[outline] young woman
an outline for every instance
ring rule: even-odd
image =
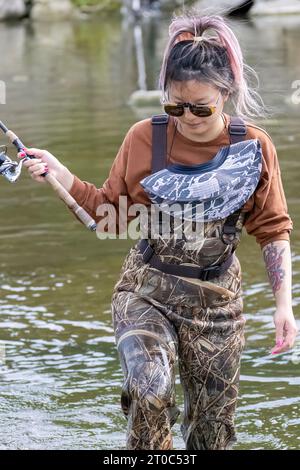
[[[176,361],[178,357],[181,384],[184,391],[184,411],[182,431],[187,449],[228,449],[235,441],[234,417],[238,395],[240,359],[244,344],[244,323],[240,264],[235,252],[244,225],[249,235],[254,235],[261,248],[276,302],[274,319],[276,330],[276,345],[271,353],[287,351],[293,346],[297,330],[291,304],[291,260],[289,240],[292,222],[288,214],[275,147],[269,135],[251,122],[253,117],[263,115],[263,104],[258,94],[248,86],[246,74],[256,73],[243,63],[242,53],[237,39],[222,17],[187,14],[174,18],[170,26],[170,38],[165,51],[160,77],[164,115],[138,122],[129,130],[113,164],[108,178],[100,190],[89,182],[83,182],[46,150],[28,149],[37,159],[25,162],[32,177],[40,183],[47,163],[48,168],[80,204],[100,223],[106,219],[98,213],[101,205],[109,203],[118,215],[120,211],[119,196],[126,197],[130,208],[134,203],[158,210],[169,217],[171,232],[164,236],[162,222],[149,224],[146,236],[131,249],[126,258],[112,297],[112,310],[117,346],[124,375],[121,404],[128,421],[127,449],[172,449],[171,429],[179,413],[175,403],[174,382]],[[185,231],[180,238],[174,228],[176,219],[200,231],[191,245]],[[233,105],[235,117],[224,113],[222,108],[228,99]],[[178,205],[174,213],[169,209],[173,203]],[[108,226],[101,225],[104,232]]]

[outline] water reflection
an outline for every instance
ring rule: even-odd
[[[1,180],[0,189],[1,245],[0,272],[0,411],[1,449],[68,449],[72,448],[105,449],[124,447],[126,422],[120,411],[119,400],[121,376],[111,325],[110,296],[123,259],[132,243],[125,240],[99,241],[76,222],[48,187],[35,184],[24,174],[15,186]],[[1,79],[7,83],[7,104],[2,107],[3,120],[18,133],[27,145],[48,148],[79,176],[100,186],[105,179],[122,139],[132,123],[160,109],[131,109],[126,103],[131,93],[139,87],[133,31],[125,27],[117,17],[73,24],[15,25],[0,24],[0,40],[7,45],[7,54],[2,57]],[[299,363],[297,353],[289,352],[273,357],[269,353],[274,341],[273,313],[274,302],[255,240],[245,236],[238,251],[243,268],[247,342],[242,364],[241,390],[237,419],[239,438],[237,449],[299,449]],[[292,241],[294,265],[294,309],[299,318],[299,300],[300,236],[298,227],[299,181],[299,107],[291,102],[291,82],[299,77],[298,45],[300,18],[282,19],[254,18],[248,23],[233,23],[245,49],[248,61],[258,70],[264,98],[277,112],[265,125],[272,136],[278,151],[290,212],[295,225]],[[141,23],[145,58],[145,70],[148,89],[155,88],[162,52],[167,36],[168,17]],[[178,422],[175,428],[175,448],[183,448]],[[182,411],[182,394],[177,380],[178,404]]]

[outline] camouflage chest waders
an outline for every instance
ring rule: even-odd
[[[240,208],[224,218],[208,217],[204,224],[203,242],[193,249],[185,249],[186,243],[181,240],[159,238],[143,240],[132,248],[125,259],[119,280],[115,287],[112,298],[112,312],[117,346],[124,376],[121,399],[122,409],[128,420],[127,449],[167,450],[172,448],[171,428],[176,421],[179,411],[175,404],[175,364],[178,356],[180,379],[184,393],[184,414],[181,429],[187,449],[228,449],[235,442],[234,417],[238,393],[240,358],[244,343],[244,330],[243,303],[241,295],[241,272],[239,260],[233,252],[238,244],[245,216]],[[165,167],[166,137],[167,120],[165,116],[156,116],[151,119],[162,124],[153,125],[153,149],[152,176],[165,176],[159,171]],[[231,144],[243,141],[246,133],[245,124],[237,118],[232,118],[230,129]],[[211,199],[206,207],[209,213],[212,207]],[[229,206],[223,204],[219,214]],[[151,176],[140,182],[146,184]],[[209,265],[215,266],[209,270],[204,269]],[[154,187],[167,187],[165,183]],[[249,172],[254,165],[248,164]],[[214,202],[219,198],[215,192]]]

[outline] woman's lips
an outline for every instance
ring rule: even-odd
[[[193,124],[185,123],[183,124],[189,127],[194,128],[195,128],[200,126],[201,124],[202,123]]]

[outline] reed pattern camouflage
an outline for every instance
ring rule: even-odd
[[[185,237],[178,237],[175,229],[177,216],[180,221],[182,214],[170,212],[171,237],[164,237],[164,224],[159,222],[150,227],[148,214],[142,224],[142,231],[154,249],[155,254],[164,263],[176,265],[174,275],[151,266],[151,261],[144,259],[138,243],[131,249],[124,261],[120,278],[115,287],[112,298],[112,314],[116,340],[124,377],[121,399],[121,406],[128,421],[127,438],[127,449],[165,450],[172,449],[172,428],[179,414],[175,398],[175,371],[178,360],[180,379],[184,394],[184,409],[181,430],[187,449],[229,449],[236,440],[234,420],[239,385],[240,359],[244,344],[244,324],[240,263],[234,252],[239,242],[245,218],[242,206],[255,190],[261,170],[261,150],[259,140],[243,141],[246,134],[246,126],[240,118],[232,117],[229,129],[231,146],[221,149],[211,162],[190,167],[176,164],[164,170],[166,158],[166,132],[168,120],[165,116],[153,116],[152,121],[153,126],[152,159],[152,174],[141,182],[156,206],[163,201],[168,203],[187,202],[204,204],[207,217],[202,220],[201,233],[191,245]],[[204,282],[201,276],[183,277],[182,273],[192,270],[179,265],[197,266],[196,270],[214,265],[219,266],[227,259],[231,260],[219,276],[214,275]],[[191,218],[191,225],[196,224],[198,220]]]
[[[144,263],[140,252],[136,246],[131,249],[124,262],[120,279],[115,287],[112,299],[112,312],[117,346],[125,379],[122,390],[121,405],[128,422],[127,449],[172,449],[172,438],[171,429],[180,413],[175,403],[175,366],[178,357],[180,377],[184,392],[184,412],[182,430],[187,449],[228,449],[235,441],[234,416],[238,391],[240,358],[244,343],[244,318],[242,314],[241,279],[240,264],[236,256],[227,272],[210,282],[184,278],[165,274]],[[205,240],[201,247],[194,250],[185,250],[173,240],[151,240],[155,245],[155,251],[164,261],[176,263],[190,263],[200,265],[220,261],[227,257],[233,245],[225,245],[219,238],[222,227],[222,221],[206,223],[204,229]],[[232,244],[237,247],[242,228],[244,216],[242,212],[237,225],[237,237]]]

